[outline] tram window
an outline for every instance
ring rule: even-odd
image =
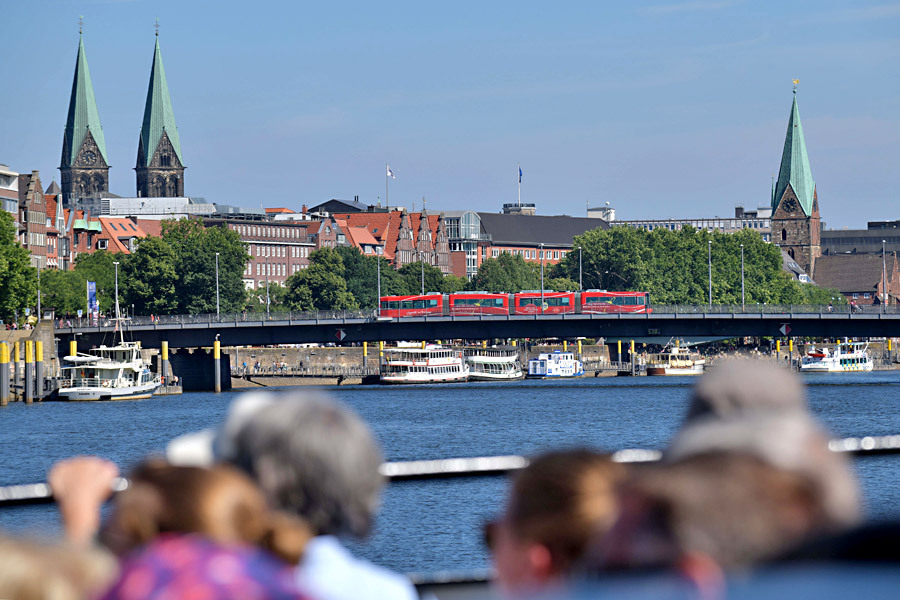
[[[561,304],[564,306],[569,306],[570,304],[570,297],[563,297],[562,300]]]
[[[437,307],[438,303],[437,299],[429,299],[428,302],[428,307]]]
[[[641,296],[637,299],[639,300],[638,303],[640,305],[645,305],[646,303],[646,298],[645,296]]]
[[[624,304],[624,300],[626,300],[622,297],[618,296],[614,298],[614,300],[613,304],[617,306],[625,305]]]
[[[502,307],[504,306],[504,302],[502,298],[496,298],[498,299],[494,299],[494,306],[497,307]]]

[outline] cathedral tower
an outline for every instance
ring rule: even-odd
[[[70,205],[75,198],[100,196],[108,193],[109,185],[109,166],[103,132],[96,103],[82,37],[80,36],[75,71],[64,136],[60,168],[61,174],[61,187],[64,203]]]
[[[184,195],[184,168],[179,138],[159,46],[157,35],[139,143],[136,168],[137,197],[178,197]]]
[[[816,257],[821,256],[820,237],[820,217],[815,183],[812,177],[796,99],[796,87],[788,124],[782,158],[777,181],[772,194],[772,209],[771,228],[773,241],[787,252],[807,273],[812,274]]]

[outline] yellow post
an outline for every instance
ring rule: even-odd
[[[425,349],[426,345],[426,343],[423,339],[423,341],[421,341],[421,348],[424,349]]]
[[[25,363],[24,375],[25,379],[24,382],[25,400],[26,404],[32,404],[34,397],[34,367],[33,363],[34,357],[34,342],[30,340],[25,340],[25,355],[24,359]]]
[[[162,341],[161,344],[161,348],[162,360],[166,360],[167,361],[169,359],[168,352],[169,349],[167,341]]]
[[[77,343],[75,340],[71,340],[69,344],[69,353],[72,357],[77,355]]]
[[[517,346],[517,341],[518,340],[514,339],[512,341],[512,346]]]
[[[367,343],[365,340],[363,343],[363,356],[366,357],[367,357]]]
[[[790,338],[789,341],[789,352],[793,353],[793,338]]]
[[[379,357],[382,358],[383,358],[384,354],[384,343],[383,341],[379,341]]]
[[[777,340],[776,341],[776,352],[779,353],[781,352],[781,340],[779,339]]]
[[[43,345],[42,341],[38,340],[39,341],[35,341],[35,362],[43,362]]]
[[[617,360],[621,361],[622,349],[622,347],[621,340],[617,340]]]
[[[635,342],[636,341],[632,340],[630,342],[630,352],[633,354],[635,351]]]
[[[215,340],[213,347],[214,369],[214,390],[216,393],[220,393],[222,388],[221,383],[221,348],[219,340]]]
[[[5,406],[9,403],[10,389],[10,374],[9,367],[10,351],[9,346],[5,341],[0,344],[0,406]]]
[[[33,363],[34,357],[34,343],[30,340],[25,340],[25,356],[24,360],[26,365]]]
[[[487,346],[487,340],[482,340],[482,348],[486,348]]]
[[[892,338],[888,338],[887,343],[888,352],[892,350]]]
[[[566,351],[567,351],[567,340],[564,340],[563,343],[563,350]]]
[[[582,353],[582,340],[578,339],[580,340],[577,341],[578,353],[580,356]]]
[[[14,342],[13,356],[12,361],[17,364],[21,361],[21,352],[20,341]]]
[[[679,347],[680,347],[680,341],[677,337],[675,340],[675,344],[676,348]]]

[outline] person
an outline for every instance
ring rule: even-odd
[[[309,528],[299,519],[270,512],[261,492],[247,477],[235,469],[222,465],[209,468],[174,466],[158,460],[144,462],[132,472],[130,486],[116,497],[113,512],[99,533],[107,546],[122,559],[118,578],[102,597],[109,599],[189,597],[252,597],[276,599],[301,599],[288,564],[297,560],[310,536]],[[58,504],[68,539],[75,546],[89,547],[98,530],[100,506],[111,490],[117,470],[113,463],[94,457],[78,457],[58,462],[53,466],[48,479]],[[283,559],[278,560],[262,548]]]
[[[625,478],[625,468],[605,455],[583,449],[547,453],[536,458],[514,477],[503,517],[485,526],[486,541],[491,550],[498,586],[505,595],[516,596],[546,592],[562,585],[568,578],[593,537],[610,528],[616,516],[615,487]]]
[[[308,392],[293,391],[276,394],[256,392],[243,395],[230,408],[229,415],[221,429],[182,436],[169,444],[166,454],[171,462],[207,464],[216,460],[237,466],[251,476],[260,486],[271,505],[280,511],[297,516],[309,524],[314,536],[306,546],[303,558],[297,564],[296,579],[300,587],[319,600],[413,600],[417,594],[406,578],[354,556],[339,542],[339,537],[363,539],[371,530],[383,481],[379,470],[382,460],[380,450],[370,430],[355,413],[324,396]]]

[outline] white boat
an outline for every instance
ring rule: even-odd
[[[519,349],[514,346],[495,346],[486,348],[478,347],[468,348],[465,352],[465,359],[468,367],[470,380],[489,381],[499,381],[518,380],[524,378],[524,373],[519,355]]]
[[[699,375],[703,373],[705,366],[705,359],[697,353],[691,353],[688,349],[677,346],[667,346],[663,352],[650,355],[646,362],[646,374],[652,376],[683,376]]]
[[[874,364],[867,352],[868,342],[848,342],[841,344],[837,344],[833,349],[823,346],[819,348],[811,347],[801,361],[800,370],[804,372],[845,372],[872,371]]]
[[[468,368],[464,361],[461,351],[430,344],[425,346],[399,346],[395,348],[385,348],[380,373],[380,384],[418,384],[463,382],[468,379]]]
[[[566,378],[579,377],[584,374],[582,362],[576,359],[574,353],[570,352],[563,352],[558,350],[551,353],[541,353],[537,358],[533,358],[528,361],[528,378]]]
[[[140,342],[127,342],[122,340],[117,344],[109,347],[104,345],[91,350],[89,354],[80,353],[74,356],[67,356],[63,359],[72,365],[61,368],[58,394],[61,399],[73,401],[117,400],[149,398],[161,384],[160,376],[151,372],[148,365],[141,357]]]

